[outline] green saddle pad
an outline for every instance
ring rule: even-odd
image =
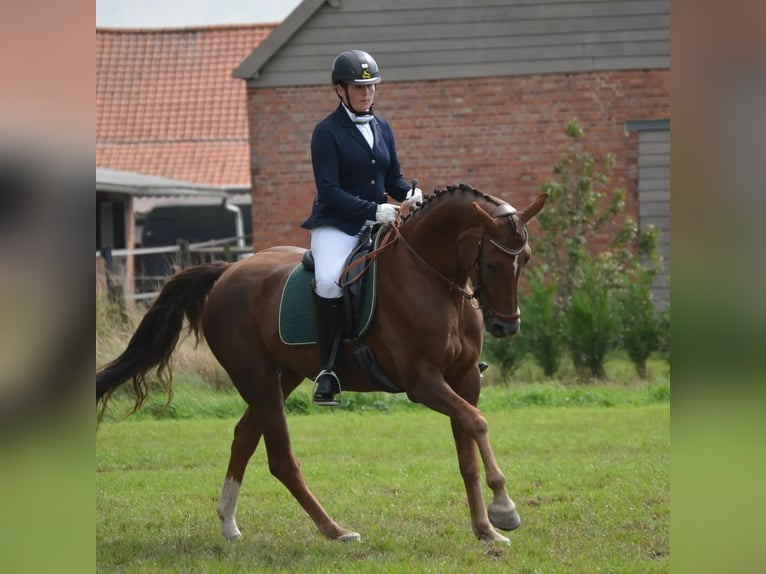
[[[281,340],[288,345],[316,344],[316,327],[313,308],[313,299],[311,283],[314,273],[307,270],[299,263],[289,276],[283,289],[279,312],[279,331]],[[360,337],[369,329],[375,311],[376,290],[375,286],[376,280],[377,261],[373,261],[364,279],[362,294],[362,300],[359,319],[354,326],[352,339]]]

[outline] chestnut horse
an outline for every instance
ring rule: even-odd
[[[461,184],[429,194],[418,208],[391,227],[395,237],[377,255],[378,296],[376,314],[362,341],[370,347],[380,368],[413,401],[449,416],[468,501],[473,532],[481,541],[508,542],[496,529],[513,530],[521,523],[489,441],[487,420],[476,407],[480,392],[480,373],[477,363],[481,351],[484,328],[496,338],[517,334],[521,320],[517,295],[520,275],[531,254],[526,225],[542,208],[548,196],[543,193],[521,212],[502,200]],[[142,320],[123,354],[97,373],[96,393],[103,410],[112,391],[131,378],[136,395],[135,413],[149,392],[145,377],[155,367],[168,392],[172,392],[169,362],[179,338],[185,316],[198,339],[202,335],[249,407],[235,427],[228,468],[217,507],[224,537],[232,541],[242,537],[234,516],[239,492],[248,461],[263,436],[271,473],[282,482],[326,537],[342,541],[359,540],[360,535],[335,523],[309,489],[291,447],[284,405],[285,399],[304,379],[313,377],[320,369],[316,345],[285,345],[280,338],[278,320],[281,293],[288,276],[300,262],[305,250],[295,247],[273,247],[233,264],[211,263],[184,269],[169,280]],[[352,344],[343,343],[337,360],[344,391],[379,391],[352,357]],[[494,500],[484,507],[477,446]]]

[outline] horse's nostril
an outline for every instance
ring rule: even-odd
[[[516,335],[520,329],[520,321],[508,322],[503,322],[494,320],[487,323],[487,330],[494,338],[502,338]]]
[[[504,329],[502,324],[498,322],[492,322],[489,327],[489,331],[492,336],[497,338],[501,338],[507,336],[507,334]]]

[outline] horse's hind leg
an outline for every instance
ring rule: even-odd
[[[216,508],[218,516],[221,522],[222,535],[230,541],[240,540],[242,536],[236,522],[235,516],[240,489],[248,462],[255,451],[262,435],[262,428],[252,409],[248,408],[236,426],[226,476]],[[283,396],[287,396],[297,387],[301,380],[297,375],[281,377]]]
[[[247,464],[255,450],[261,437],[261,429],[252,411],[249,407],[236,426],[231,449],[230,459],[221,493],[217,505],[217,513],[221,523],[222,535],[230,541],[239,540],[242,536],[237,526],[235,516],[239,492]]]
[[[282,482],[314,522],[322,534],[331,539],[342,541],[360,541],[360,535],[337,524],[326,512],[310,490],[300,470],[300,466],[292,451],[288,430],[282,395],[279,386],[262,387],[257,405],[251,405],[256,410],[261,426],[266,446],[270,471],[278,479]]]

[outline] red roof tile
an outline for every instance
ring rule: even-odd
[[[259,24],[255,25],[147,30],[96,29],[96,165],[214,185],[237,187],[250,185],[246,90],[244,81],[231,78],[231,73],[273,30],[278,24]]]

